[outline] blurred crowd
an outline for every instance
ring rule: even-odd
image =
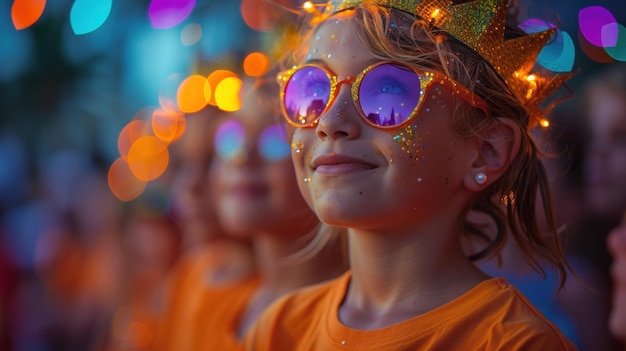
[[[30,177],[23,173],[6,184],[14,192],[13,186],[33,181],[29,186],[35,190],[10,204],[3,204],[1,253],[2,275],[1,329],[3,350],[88,350],[110,336],[121,341],[132,340],[138,345],[149,337],[145,319],[149,319],[156,291],[180,253],[181,243],[181,229],[168,217],[166,193],[155,190],[137,203],[121,204],[108,189],[105,168],[80,150],[56,150],[38,170],[43,176]],[[19,154],[19,142],[6,138],[3,151]],[[5,171],[21,169],[18,164],[4,158]]]

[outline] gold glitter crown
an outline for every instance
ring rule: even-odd
[[[550,39],[556,30],[555,28],[508,40],[504,39],[508,7],[508,0],[476,0],[454,5],[450,0],[331,0],[326,6],[323,17],[362,4],[369,4],[398,9],[415,15],[427,21],[435,27],[445,32],[472,49],[482,57],[495,69],[505,82],[515,97],[527,110],[531,116],[531,128],[538,123],[544,124],[543,111],[539,105],[550,95],[556,91],[572,74],[555,75],[548,77],[538,72],[532,73],[537,58],[540,52]]]

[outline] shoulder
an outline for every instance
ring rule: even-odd
[[[490,297],[486,299],[479,309],[479,314],[483,314],[483,320],[476,323],[477,330],[483,330],[495,344],[489,349],[516,350],[541,349],[560,350],[576,350],[574,344],[550,321],[515,287],[507,283],[505,279],[494,279],[484,286],[485,292],[489,292]]]

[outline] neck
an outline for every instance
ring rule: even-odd
[[[417,233],[376,233],[352,230],[349,233],[352,279],[344,302],[340,311],[340,317],[347,325],[368,329],[390,325],[424,313],[442,305],[462,295],[487,277],[467,259],[457,238],[458,228],[449,227],[447,232],[425,230]]]

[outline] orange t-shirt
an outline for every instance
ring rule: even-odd
[[[247,335],[245,341],[245,349],[254,351],[343,350],[395,350],[464,350],[576,350],[575,346],[550,322],[546,319],[524,298],[518,290],[501,278],[496,278],[485,281],[458,298],[429,312],[385,328],[370,330],[358,330],[345,326],[338,318],[338,312],[352,275],[348,272],[342,276],[329,282],[316,285],[283,297],[268,308]]]
[[[238,324],[244,312],[248,302],[260,284],[260,279],[254,274],[246,276],[227,284],[215,285],[207,281],[215,262],[210,253],[205,251],[183,259],[173,275],[164,303],[164,308],[158,319],[155,339],[150,350],[159,351],[212,350],[235,350],[242,347],[241,341],[237,337],[236,333]]]

